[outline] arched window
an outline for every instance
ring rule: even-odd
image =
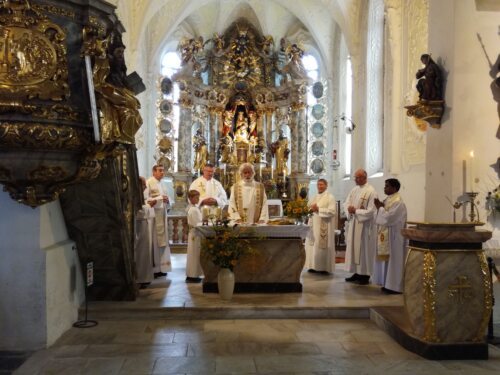
[[[352,119],[352,68],[351,59],[348,55],[346,62],[345,88],[346,95],[345,114],[348,119]],[[346,132],[344,149],[345,171],[345,176],[350,176],[352,172],[351,155],[352,157],[352,136],[351,132]],[[350,126],[351,124],[347,125]]]
[[[167,133],[162,133],[161,129],[158,129],[158,137],[168,136],[174,140],[172,158],[173,165],[171,171],[177,171],[177,162],[176,157],[178,150],[178,141],[177,143],[179,128],[180,111],[178,103],[179,97],[179,86],[174,82],[172,92],[169,94],[159,93],[160,101],[165,99],[169,101],[173,104],[173,108],[171,114],[162,114],[160,110],[158,113],[159,121],[166,118],[172,125],[172,129]],[[173,74],[180,70],[181,66],[181,58],[177,52],[169,51],[164,54],[161,59],[160,76],[160,81],[166,77],[171,78]]]

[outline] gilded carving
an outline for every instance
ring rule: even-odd
[[[489,321],[493,307],[493,297],[492,288],[489,269],[488,265],[484,251],[477,251],[476,254],[480,265],[482,278],[483,282],[484,300],[484,304],[483,315],[481,321],[480,327],[474,340],[474,341],[479,342],[484,342],[484,335],[486,331]]]
[[[0,146],[3,148],[9,148],[52,149],[81,150],[90,145],[92,141],[90,132],[85,129],[81,129],[69,126],[37,123],[11,122],[2,122],[0,129]]]
[[[134,144],[136,133],[142,124],[142,119],[139,112],[140,104],[128,82],[126,74],[126,67],[124,59],[124,51],[125,47],[122,42],[121,34],[114,32],[104,40],[89,39],[84,42],[84,50],[93,49],[92,53],[95,57],[95,62],[93,68],[93,77],[98,106],[102,114],[101,122],[101,136],[103,143],[110,143],[115,142],[129,144]]]
[[[46,166],[42,165],[28,172],[28,179],[34,182],[54,182],[61,181],[69,175],[62,167],[58,166]]]
[[[456,277],[456,283],[448,285],[448,297],[453,301],[461,305],[465,303],[472,298],[472,286],[467,276],[461,276]]]
[[[424,255],[423,266],[424,270],[423,279],[424,301],[424,340],[431,342],[440,342],[438,335],[437,337],[436,320],[436,279],[435,275],[436,271],[436,254],[432,251],[425,251]]]
[[[44,4],[32,4],[31,7],[36,11],[42,13],[50,13],[59,16],[61,16],[72,19],[76,19],[76,14],[74,11],[67,9],[57,7],[52,5]]]
[[[30,99],[35,97],[57,101],[69,96],[69,87],[67,83],[68,76],[65,43],[66,35],[57,24],[50,22],[46,16],[30,8],[28,1],[22,3],[4,2],[0,7],[0,98],[13,99]]]

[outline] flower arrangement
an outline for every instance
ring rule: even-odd
[[[486,197],[489,208],[493,211],[494,210],[500,212],[500,186],[488,193],[487,197]]]
[[[284,208],[284,212],[286,216],[291,218],[302,219],[303,217],[308,215],[309,213],[308,201],[304,199],[295,199],[297,200],[290,201],[286,204]]]
[[[236,225],[232,227],[228,226],[228,221],[224,221],[222,225],[215,225],[212,227],[215,233],[214,237],[204,238],[201,242],[201,256],[208,258],[217,266],[221,268],[227,268],[232,271],[237,264],[241,256],[251,252],[250,239],[240,237],[241,231],[241,227]]]

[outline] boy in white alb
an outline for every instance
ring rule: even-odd
[[[200,193],[196,190],[190,190],[188,193],[189,206],[187,208],[187,220],[189,228],[187,252],[186,271],[186,282],[195,283],[201,282],[201,277],[203,273],[200,262],[200,238],[194,234],[194,227],[195,227],[202,222],[202,215],[198,205],[200,198]]]

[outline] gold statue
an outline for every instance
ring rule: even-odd
[[[140,103],[135,96],[131,88],[128,87],[126,79],[126,67],[124,57],[124,51],[125,47],[122,42],[120,34],[115,34],[110,45],[106,50],[108,43],[96,44],[97,49],[101,48],[100,54],[96,55],[93,71],[93,75],[97,94],[97,103],[102,113],[101,128],[101,134],[103,143],[110,143],[115,142],[131,144],[135,143],[135,135],[142,124],[142,119],[139,112],[140,107]]]
[[[194,170],[202,170],[207,163],[208,155],[207,144],[205,138],[202,134],[201,129],[198,129],[196,134],[193,137],[193,147],[195,151]]]
[[[234,141],[237,142],[241,142],[248,143],[249,139],[249,134],[248,119],[244,117],[244,113],[243,111],[239,111],[237,115],[237,117],[235,127],[236,127]]]
[[[284,136],[283,131],[280,130],[279,136],[277,140],[271,144],[271,151],[272,155],[276,158],[276,169],[278,174],[281,175],[281,174],[285,176],[288,175],[288,170],[287,163],[290,150],[288,147],[288,139]]]

